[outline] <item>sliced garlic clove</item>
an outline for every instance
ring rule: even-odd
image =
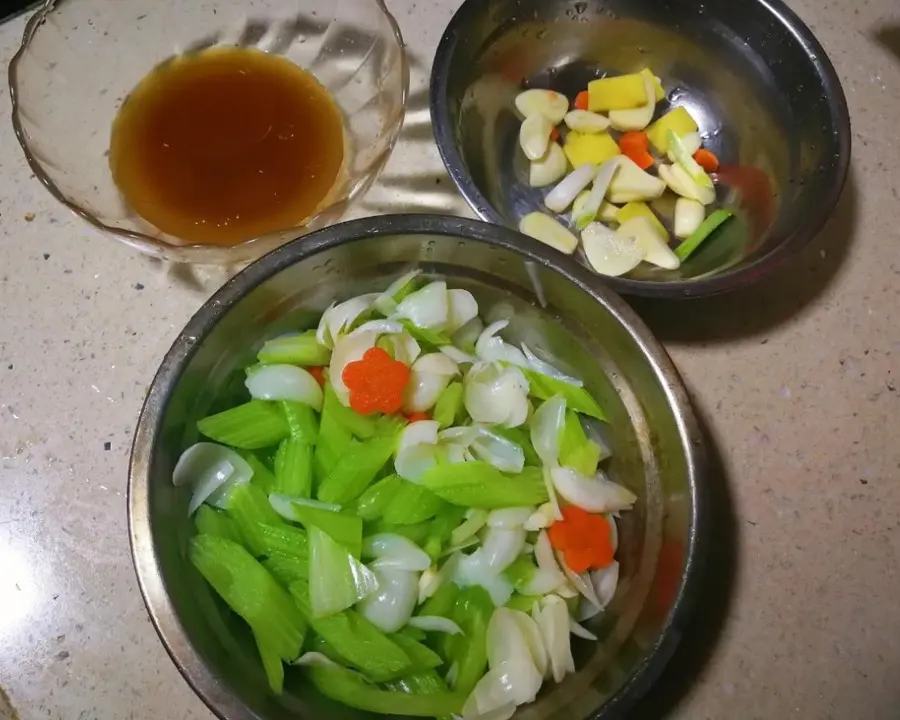
[[[565,95],[551,90],[537,89],[530,89],[519,94],[515,100],[516,109],[526,118],[535,114],[539,114],[545,117],[554,125],[560,124],[569,109],[569,101]]]
[[[622,275],[634,269],[643,259],[643,252],[637,245],[626,238],[622,238],[603,224],[594,222],[587,226],[582,232],[581,237],[582,243],[588,262],[595,271],[601,274],[614,277]]]
[[[566,254],[572,254],[578,246],[578,239],[572,234],[570,230],[554,219],[540,212],[532,212],[522,218],[519,224],[519,231]]]
[[[666,241],[648,218],[644,217],[634,217],[621,225],[616,232],[617,236],[624,241],[630,240],[643,252],[644,260],[652,264],[665,269],[677,269],[680,265],[679,259],[669,247]]]
[[[601,114],[585,110],[577,110],[569,111],[564,117],[564,121],[568,128],[575,131],[585,133],[597,133],[605,131],[610,125],[609,119]]]
[[[675,203],[674,218],[674,232],[677,238],[685,239],[689,237],[702,223],[705,217],[705,206],[696,200],[683,197],[679,197]]]
[[[533,161],[541,158],[547,153],[553,125],[546,117],[540,114],[534,114],[527,117],[521,124],[519,134],[519,142],[522,149],[528,159]]]
[[[529,183],[530,187],[543,187],[553,184],[565,176],[568,166],[568,162],[564,152],[560,145],[555,142],[550,142],[546,155],[541,158],[530,163]]]

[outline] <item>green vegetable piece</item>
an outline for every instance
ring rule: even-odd
[[[312,491],[314,448],[304,438],[290,437],[282,441],[275,458],[275,483],[273,492],[291,497],[310,498]]]
[[[382,690],[370,684],[359,674],[345,668],[334,666],[314,665],[306,668],[306,674],[312,683],[323,695],[354,708],[387,715],[402,715],[420,717],[436,717],[460,713],[466,698],[464,694],[457,692],[435,692],[427,694],[411,694],[389,690]]]
[[[443,692],[447,692],[448,689],[446,684],[434,670],[424,670],[403,677],[397,680],[392,681],[386,684],[386,689],[412,694],[431,694]]]
[[[577,387],[566,382],[526,369],[521,369],[530,384],[530,394],[541,400],[547,400],[558,394],[564,397],[568,408],[602,421],[606,420],[604,413],[600,407],[584,387]]]
[[[251,626],[271,686],[276,695],[282,692],[283,674],[282,661],[291,661],[299,656],[306,632],[306,624],[298,607],[290,596],[265,569],[240,545],[224,538],[200,534],[192,539],[189,548],[189,558],[200,573],[229,606]]]
[[[535,602],[539,602],[542,596],[525,595],[518,593],[514,593],[506,604],[506,607],[523,612],[527,614],[531,615]]]
[[[234,520],[238,528],[244,544],[255,556],[263,555],[265,551],[264,542],[261,533],[262,526],[267,525],[277,526],[285,524],[281,517],[274,511],[269,502],[267,494],[259,487],[250,482],[234,488],[228,498],[226,505],[226,511],[229,517]]]
[[[453,381],[439,395],[433,410],[432,419],[438,422],[442,429],[455,425],[458,419],[464,410],[463,399],[463,384],[457,381]]]
[[[327,532],[313,525],[308,527],[309,543],[309,593],[312,616],[319,618],[334,614],[349,608],[375,589],[375,576],[352,555],[345,546],[335,541]]]
[[[343,661],[368,674],[379,677],[398,677],[411,671],[413,664],[406,652],[395,642],[357,612],[349,609],[326,617],[314,618],[306,583],[295,583],[290,586],[290,591],[315,633],[323,639]]]
[[[402,633],[396,633],[388,637],[407,654],[413,666],[414,670],[424,670],[437,667],[442,664],[442,660],[440,656],[432,650],[423,644]]]
[[[203,503],[196,512],[194,519],[198,534],[202,534],[224,538],[237,543],[242,542],[239,529],[235,522],[223,512]]]
[[[317,416],[312,407],[306,404],[292,401],[281,401],[279,402],[288,424],[291,437],[304,440],[310,445],[315,445],[318,439],[319,423]]]
[[[289,587],[292,583],[309,580],[309,565],[307,557],[293,554],[286,554],[279,552],[272,552],[260,562],[264,567],[283,587]]]
[[[683,262],[712,234],[724,223],[734,216],[733,211],[726,209],[718,209],[710,214],[696,230],[674,250],[677,257]]]
[[[320,484],[317,493],[320,501],[344,505],[358,497],[376,478],[381,470],[390,459],[397,447],[399,435],[389,435],[382,437],[377,436],[363,442],[353,441]]]
[[[199,432],[210,439],[237,448],[253,450],[276,444],[289,435],[289,426],[278,404],[255,399],[248,402],[202,419],[197,424]]]
[[[452,344],[452,340],[446,333],[429,329],[420,328],[415,325],[409,320],[404,319],[400,321],[407,333],[413,337],[417,342],[427,350],[434,351],[442,346]]]
[[[519,556],[504,572],[504,574],[518,591],[527,584],[532,578],[537,569],[537,567],[529,556]]]
[[[265,364],[290,364],[304,366],[321,366],[329,364],[331,351],[317,342],[315,330],[309,330],[302,333],[285,335],[266,341],[257,356],[260,363]]]
[[[306,506],[295,503],[292,506],[294,519],[308,529],[315,527],[329,535],[333,540],[341,545],[355,558],[359,559],[361,551],[363,523],[361,518],[351,513],[345,512],[336,512],[320,508]]]
[[[429,598],[419,608],[417,615],[426,616],[438,616],[450,618],[452,615],[455,603],[459,595],[459,587],[454,583],[450,582],[446,582]]]
[[[283,523],[278,525],[264,524],[259,525],[256,533],[262,550],[262,554],[268,557],[274,554],[280,554],[288,556],[294,556],[308,561],[308,537],[307,532],[294,526]]]
[[[424,630],[407,625],[397,632],[419,642],[420,642],[426,639],[427,635]]]
[[[430,523],[427,536],[424,543],[419,544],[434,562],[440,557],[454,530],[463,520],[467,507],[456,505],[445,505]]]
[[[327,382],[324,389],[323,414],[327,413],[333,415],[336,421],[348,430],[354,437],[365,440],[374,437],[377,431],[377,419],[373,416],[363,415],[342,404],[335,393],[332,384]]]
[[[275,485],[275,477],[273,473],[265,463],[255,452],[247,450],[238,452],[250,466],[253,471],[251,482],[259,487],[267,494],[272,492]]]
[[[364,491],[357,500],[355,511],[357,515],[366,521],[378,520],[383,515],[385,508],[389,505],[400,489],[403,482],[398,475],[390,475],[376,482]]]
[[[505,475],[487,462],[477,461],[433,466],[421,477],[420,484],[448,502],[459,506],[492,509],[537,505],[547,502],[548,496],[540,468],[527,467],[519,475]]]
[[[400,525],[412,525],[429,519],[435,516],[445,505],[444,501],[429,490],[413,483],[403,481],[394,497],[384,510],[383,518],[386,523]]]
[[[488,593],[482,587],[472,587],[462,590],[455,605],[453,618],[463,631],[463,635],[453,635],[448,648],[451,664],[456,666],[457,670],[451,689],[468,697],[486,670],[487,662],[486,633],[488,624],[494,609],[493,603]]]
[[[342,406],[327,382],[326,385],[314,460],[316,476],[321,480],[326,477],[339,460],[351,443],[352,437],[350,430],[340,419],[340,410]]]
[[[567,409],[564,427],[560,433],[559,444],[559,462],[561,466],[574,469],[586,476],[592,476],[596,474],[598,464],[602,456],[603,451],[597,443],[587,438],[577,413]]]

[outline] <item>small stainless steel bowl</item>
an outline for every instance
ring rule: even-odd
[[[850,156],[850,121],[845,97],[835,70],[809,29],[779,0],[466,0],[448,25],[437,50],[431,78],[431,109],[437,143],[448,171],[468,203],[481,218],[515,228],[523,215],[542,208],[543,192],[527,186],[527,162],[516,144],[520,121],[514,111],[513,98],[525,87],[553,88],[572,97],[595,77],[649,68],[662,79],[668,95],[657,111],[672,105],[685,105],[699,124],[706,145],[722,159],[721,185],[734,188],[743,197],[738,216],[676,271],[640,270],[628,278],[603,278],[606,283],[621,293],[662,297],[687,297],[720,293],[744,286],[771,272],[814,237],[831,213],[845,182]]]
[[[649,688],[684,633],[702,569],[707,525],[705,458],[697,425],[682,383],[665,352],[630,308],[576,263],[508,229],[475,221],[441,216],[382,216],[329,227],[282,247],[245,269],[213,296],[188,323],[162,362],[141,412],[132,450],[128,497],[131,546],[141,591],[160,637],[185,678],[216,715],[227,720],[302,718],[362,718],[362,714],[324,699],[305,685],[299,672],[288,671],[284,695],[272,696],[248,628],[222,605],[185,557],[192,528],[187,516],[188,493],[171,485],[172,470],[181,450],[197,439],[196,420],[240,396],[246,366],[264,339],[289,329],[310,327],[330,301],[381,288],[415,265],[474,292],[486,316],[512,316],[510,331],[561,360],[567,370],[581,377],[610,417],[601,434],[614,453],[609,472],[640,495],[634,511],[623,515],[620,527],[621,584],[610,609],[590,625],[601,642],[575,641],[577,672],[560,685],[548,684],[536,703],[522,708],[520,718],[572,720],[614,716]]]

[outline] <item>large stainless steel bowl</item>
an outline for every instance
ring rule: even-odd
[[[608,612],[594,621],[600,643],[578,642],[575,650],[578,672],[559,686],[549,684],[536,703],[519,711],[522,719],[612,717],[648,689],[684,633],[702,565],[706,528],[706,475],[700,436],[685,390],[666,353],[631,310],[611,292],[597,285],[586,270],[543,246],[504,228],[469,220],[436,216],[386,216],[356,221],[325,229],[276,250],[240,273],[211,298],[190,321],[167,354],[151,386],[135,434],[129,478],[129,520],[133,556],[143,597],[163,643],[188,682],[218,716],[227,720],[301,718],[359,718],[361,714],[328,701],[305,686],[299,672],[288,672],[284,696],[272,696],[248,629],[220,603],[186,559],[186,546],[192,531],[187,515],[188,494],[172,486],[171,473],[181,450],[197,438],[195,421],[242,389],[243,369],[264,338],[291,328],[309,327],[330,301],[385,287],[392,279],[416,265],[476,294],[483,311],[514,317],[510,330],[562,360],[568,369],[580,376],[610,416],[603,436],[615,452],[610,473],[640,495],[635,511],[624,515],[620,527],[621,586]]]
[[[521,216],[543,207],[543,192],[527,187],[527,162],[517,146],[519,120],[513,109],[514,96],[526,86],[554,88],[572,97],[595,77],[649,68],[661,78],[668,93],[659,111],[670,105],[685,105],[698,123],[706,145],[722,159],[720,199],[734,189],[741,199],[738,216],[676,271],[646,270],[627,278],[603,278],[611,287],[623,293],[662,297],[684,297],[720,293],[752,283],[772,271],[815,236],[835,206],[846,177],[850,154],[850,121],[845,97],[835,70],[810,30],[779,0],[466,0],[448,25],[436,52],[431,83],[431,109],[437,143],[448,171],[471,207],[483,219],[516,227]]]

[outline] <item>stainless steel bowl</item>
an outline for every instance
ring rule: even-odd
[[[749,284],[774,270],[816,234],[835,206],[846,177],[850,154],[850,123],[846,101],[835,70],[809,29],[779,0],[466,0],[448,25],[436,52],[431,81],[431,109],[437,143],[448,171],[471,207],[483,219],[515,227],[522,215],[542,207],[542,193],[527,186],[527,163],[516,145],[519,120],[513,112],[513,97],[526,86],[554,88],[571,96],[603,73],[633,72],[648,66],[661,78],[668,92],[666,104],[685,105],[699,124],[707,145],[728,166],[720,176],[721,185],[739,190],[744,198],[737,218],[677,271],[648,270],[629,278],[603,278],[606,283],[622,293],[662,297],[685,297],[721,293]]]
[[[172,470],[181,450],[198,437],[194,422],[242,388],[242,371],[264,338],[288,329],[309,327],[330,301],[383,287],[416,264],[473,292],[486,312],[514,316],[510,330],[564,361],[566,368],[582,377],[611,419],[602,432],[614,453],[610,472],[640,495],[635,511],[624,516],[620,528],[621,585],[609,611],[592,625],[601,642],[576,641],[577,673],[558,686],[548,685],[536,703],[519,711],[521,719],[613,717],[649,688],[685,631],[702,567],[707,526],[705,458],[697,425],[680,379],[666,354],[633,312],[613,293],[597,284],[585,269],[534,241],[495,225],[443,216],[385,216],[336,225],[284,246],[245,269],[214,295],[193,317],[165,357],[149,391],[135,434],[129,477],[129,520],[132,550],[139,583],[152,620],[174,662],[197,693],[220,718],[359,718],[361,714],[326,700],[306,687],[298,673],[288,672],[284,696],[271,696],[249,630],[217,600],[186,559],[186,545],[192,531],[187,516],[188,495],[171,485]]]

